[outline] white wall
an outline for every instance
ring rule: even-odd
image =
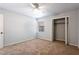
[[[39,19],[39,21],[43,20],[45,24],[45,32],[42,33],[38,32],[39,38],[48,40],[52,41],[52,35],[53,37],[52,32],[53,34],[52,30],[53,32],[52,28],[53,28],[52,22],[53,20],[51,19],[64,17],[69,17],[69,31],[68,36],[69,34],[68,40],[69,38],[69,44],[77,46],[78,44],[78,35],[77,37],[78,33],[78,24],[77,26],[78,22],[78,18],[79,14],[78,16],[78,10],[73,10],[75,11],[72,11],[61,13],[55,16],[52,15],[52,16]]]
[[[39,32],[38,30],[38,38],[48,40],[52,41],[52,17],[50,16],[51,17],[47,17],[37,20],[39,21],[43,21],[44,23],[45,28],[44,32]]]
[[[35,37],[35,30],[34,32],[35,26],[34,27],[35,23],[35,20],[34,19],[27,16],[22,15],[14,12],[8,11],[1,9],[0,8],[0,12],[4,15],[4,30],[5,36],[4,34],[5,38],[4,42],[5,46],[17,43],[25,41],[32,39],[36,38]]]

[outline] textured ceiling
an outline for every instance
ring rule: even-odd
[[[25,15],[27,15],[34,18],[40,18],[45,16],[54,15],[64,12],[70,11],[71,10],[78,9],[79,8],[79,4],[77,3],[39,3],[39,9],[37,10],[40,10],[36,12],[32,6],[31,3],[0,3],[0,8],[2,8],[15,12]]]

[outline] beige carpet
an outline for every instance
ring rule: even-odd
[[[33,40],[32,40],[21,43],[10,46],[8,46],[4,48],[0,49],[0,54],[3,55],[79,55],[79,49],[77,47],[71,46],[67,46],[62,42],[57,41],[53,42],[48,41],[39,39],[35,39]]]

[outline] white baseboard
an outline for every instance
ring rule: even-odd
[[[78,45],[71,43],[69,43],[69,45],[76,46],[78,47]]]
[[[51,41],[53,40],[45,39],[37,38],[43,40]]]
[[[27,40],[26,39],[22,41],[14,42],[6,44],[4,47],[16,44],[21,43],[25,41],[33,40],[34,38]]]

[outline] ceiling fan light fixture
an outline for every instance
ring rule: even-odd
[[[39,8],[39,4],[37,3],[32,3],[32,7],[35,8],[39,9],[37,8]]]
[[[35,18],[39,18],[39,17],[43,16],[43,14],[39,7],[40,7],[38,3],[32,3],[33,11],[34,16]]]

